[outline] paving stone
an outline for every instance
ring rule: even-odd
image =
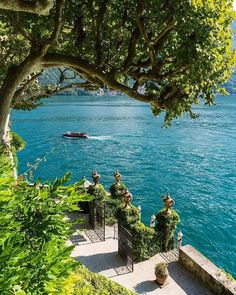
[[[134,264],[134,272],[130,272],[125,266],[124,262],[118,254],[118,240],[113,238],[114,236],[114,227],[106,227],[106,241],[100,242],[91,242],[85,232],[79,234],[84,237],[77,237],[77,243],[72,255],[75,259],[83,262],[88,269],[96,273],[100,273],[122,285],[142,295],[210,295],[214,295],[209,291],[203,285],[177,261],[177,252],[159,254],[146,261]],[[160,288],[155,281],[154,268],[157,263],[163,261],[168,262],[169,276],[169,283],[164,288]]]

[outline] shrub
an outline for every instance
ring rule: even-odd
[[[117,215],[117,216],[119,223],[120,223],[129,230],[131,230],[132,225],[136,223],[140,220],[140,216],[137,208],[133,206],[130,207],[132,208],[126,209],[122,208],[122,207],[118,210]]]
[[[19,295],[28,294],[48,294],[57,290],[60,283],[68,274],[76,263],[70,258],[70,254],[73,247],[68,247],[66,243],[71,233],[71,224],[65,217],[64,210],[77,210],[79,208],[74,204],[85,197],[76,192],[73,186],[63,187],[63,184],[69,180],[69,174],[60,179],[56,179],[53,183],[46,186],[39,187],[40,181],[35,182],[34,187],[29,187],[28,183],[15,180],[12,176],[12,167],[9,163],[8,156],[3,153],[0,156],[0,225],[1,229],[0,236],[0,294],[6,295],[15,294]]]
[[[26,144],[24,140],[16,133],[15,132],[11,132],[11,143],[12,147],[16,150],[14,151],[20,151],[24,149]]]
[[[79,266],[76,271],[71,273],[69,277],[63,282],[61,290],[59,295],[135,295],[135,293],[116,283],[108,279],[101,275],[93,273],[87,270],[84,266]]]
[[[92,196],[95,201],[101,202],[105,201],[106,202],[106,206],[105,221],[107,225],[112,225],[118,222],[116,217],[118,208],[121,206],[122,202],[122,200],[120,199],[113,199],[110,197],[109,197],[102,184],[96,185],[98,186],[90,185],[88,188],[87,193]],[[90,206],[90,211],[93,210],[91,204]]]
[[[141,261],[146,260],[150,258],[159,252],[160,252],[160,246],[155,232],[154,229],[146,226],[141,222],[140,221],[132,225],[131,230],[131,231],[133,235],[133,252],[134,260],[137,261]]]
[[[128,229],[131,233],[133,237],[133,259],[136,261],[141,261],[146,260],[158,253],[160,250],[159,242],[155,233],[154,229],[146,226],[140,221],[140,217],[138,209],[133,206],[129,209],[119,208],[118,213],[119,226],[122,226]]]
[[[117,213],[119,209],[123,204],[121,200],[117,199],[106,198],[106,215],[105,213],[106,220],[106,224],[109,225],[113,225],[117,223],[118,222],[117,217]]]
[[[175,246],[174,233],[178,223],[180,222],[180,218],[178,214],[174,209],[171,214],[165,214],[166,208],[163,208],[163,209],[159,211],[156,217],[157,222],[156,229],[160,245],[162,251],[167,251],[172,250]]]
[[[94,200],[98,201],[102,201],[106,198],[107,194],[102,184],[97,184],[99,185],[94,186],[96,185],[91,185],[89,186],[87,191],[89,195],[93,196],[94,198]]]
[[[114,199],[118,199],[122,200],[123,198],[122,191],[127,189],[127,188],[121,181],[118,186],[116,183],[112,184],[109,190],[111,195],[111,198]]]
[[[159,276],[163,276],[163,277],[168,275],[168,272],[167,263],[163,262],[161,262],[155,265],[155,274]]]

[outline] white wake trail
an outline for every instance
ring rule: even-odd
[[[112,136],[89,136],[88,139],[97,140],[103,141],[104,140],[108,140],[112,139]]]

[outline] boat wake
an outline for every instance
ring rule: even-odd
[[[96,140],[105,141],[103,140],[108,140],[112,139],[112,136],[89,136],[88,139]]]

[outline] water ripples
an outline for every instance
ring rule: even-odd
[[[102,176],[101,180],[107,190],[113,181],[113,171],[119,168],[125,182],[134,196],[134,203],[142,206],[142,221],[149,225],[151,215],[156,213],[162,206],[161,195],[167,192],[171,193],[176,202],[176,209],[181,215],[181,224],[179,228],[184,232],[184,242],[192,244],[216,263],[236,276],[236,165],[236,111],[234,97],[226,100],[219,98],[220,104],[216,107],[208,108],[201,106],[196,108],[196,112],[200,112],[200,118],[196,120],[186,118],[173,122],[173,126],[168,129],[161,129],[162,119],[152,117],[149,106],[120,97],[114,98],[103,98],[99,101],[93,97],[70,98],[64,97],[56,97],[46,105],[32,112],[17,112],[13,114],[13,129],[21,135],[27,142],[27,148],[19,154],[19,168],[22,173],[27,169],[26,163],[33,161],[55,147],[54,153],[49,156],[47,162],[43,162],[34,173],[35,177],[40,176],[44,179],[52,179],[63,174],[68,170],[73,172],[72,182],[84,176],[90,179],[92,170],[97,169]],[[61,137],[61,133],[68,130],[75,130],[87,132],[91,137],[86,140],[69,140]]]

